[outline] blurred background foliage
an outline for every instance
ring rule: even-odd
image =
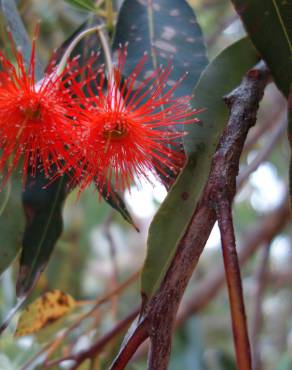
[[[44,369],[42,362],[45,357],[39,356],[40,365],[30,360],[44,348],[43,356],[49,348],[51,352],[50,360],[87,347],[90,342],[102,336],[118,321],[126,316],[140,301],[138,272],[141,267],[145,256],[147,230],[154,214],[167,192],[159,185],[153,187],[145,184],[138,190],[134,187],[124,197],[140,232],[138,233],[104,202],[100,200],[94,189],[86,190],[77,202],[77,192],[70,194],[64,209],[65,228],[49,264],[33,292],[30,301],[49,289],[60,289],[72,295],[80,303],[71,314],[33,336],[14,338],[13,334],[17,321],[16,317],[0,340],[0,370]],[[243,266],[242,274],[252,348],[258,364],[255,370],[292,370],[292,294],[291,287],[292,241],[291,224],[289,224],[268,244],[260,245]],[[273,83],[267,89],[260,108],[257,126],[251,130],[241,162],[242,172],[258,157],[259,165],[242,187],[237,195],[234,210],[234,216],[239,250],[248,235],[266,216],[279,206],[286,190],[289,149],[285,134],[285,101]],[[235,365],[227,294],[224,286],[199,309],[189,311],[178,323],[174,339],[170,370],[235,370]],[[32,35],[37,21],[41,18],[41,30],[38,42],[38,52],[45,65],[55,49],[66,40],[87,17],[87,13],[73,6],[74,1],[30,0],[20,0],[18,5],[28,32]],[[208,54],[210,59],[245,33],[229,0],[188,0],[196,13],[205,36]],[[181,310],[195,298],[199,287],[222,265],[219,230],[215,226],[199,264],[188,287]],[[0,280],[0,319],[14,305],[15,272],[17,265],[17,261],[5,273]],[[77,317],[92,307],[95,300],[112,291],[129,278],[131,283],[118,294],[110,296],[108,300],[67,334],[61,343],[56,343],[56,335],[75,323]],[[83,363],[82,369],[103,369],[113,358],[123,337],[123,333],[107,347],[94,364]],[[144,369],[146,362],[145,350],[141,349],[129,369],[134,370]],[[4,22],[0,19],[1,49],[8,43]],[[65,369],[71,364],[64,362],[60,365],[47,366],[52,369]]]

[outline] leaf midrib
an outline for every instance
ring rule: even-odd
[[[276,13],[279,19],[279,21],[283,30],[283,32],[287,41],[289,50],[291,55],[292,55],[292,43],[290,39],[289,35],[286,29],[285,24],[282,17],[280,10],[276,2],[276,0],[272,0],[272,3],[275,8]]]
[[[37,249],[37,253],[36,253],[32,263],[31,266],[30,272],[28,276],[28,280],[26,281],[29,281],[32,275],[33,270],[34,272],[35,265],[37,261],[40,254],[41,248],[47,236],[48,230],[52,220],[52,218],[56,208],[57,201],[59,197],[62,186],[64,181],[64,177],[63,177],[59,184],[53,204],[49,214],[48,221],[45,226],[44,233],[43,231],[42,237],[39,244],[38,245]]]

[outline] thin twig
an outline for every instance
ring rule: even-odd
[[[240,272],[240,270],[236,248],[235,238],[233,226],[231,203],[228,199],[224,199],[218,202],[217,209],[218,222],[221,236],[223,256],[227,282],[232,321],[232,325],[237,362],[237,366],[238,370],[251,370],[251,353],[248,335],[246,317]]]
[[[60,333],[54,340],[47,344],[31,359],[24,365],[22,366],[21,370],[25,370],[30,368],[31,364],[36,361],[38,357],[43,356],[41,355],[46,354],[46,358],[44,362],[45,369],[56,365],[54,363],[59,363],[72,358],[70,356],[66,356],[66,358],[48,361],[49,357],[53,354],[58,347],[56,344],[60,344],[62,340],[68,336],[68,334],[78,327],[84,320],[95,314],[96,310],[103,304],[107,302],[115,296],[123,292],[128,286],[132,284],[137,280],[140,275],[139,270],[133,274],[125,281],[113,290],[103,296],[98,298],[95,302],[94,306],[87,312],[81,315],[75,320],[73,324]]]
[[[286,99],[280,94],[274,94],[273,101],[273,109],[268,109],[268,115],[263,117],[264,122],[259,125],[255,126],[248,136],[244,146],[243,152],[249,152],[259,141],[264,134],[269,134],[270,130],[272,130],[280,123],[287,120],[282,115],[286,115],[287,103]]]
[[[113,272],[112,276],[112,280],[114,287],[117,283],[118,279],[118,270],[116,254],[116,250],[117,250],[110,228],[111,225],[113,220],[113,210],[109,215],[104,223],[103,227],[104,235],[107,240],[109,245],[109,249],[110,257],[112,265]]]
[[[287,123],[286,125],[286,120],[281,121],[283,122],[277,122],[278,124],[275,129],[272,133],[269,133],[269,141],[268,141],[263,149],[256,157],[239,175],[237,179],[237,191],[241,188],[247,179],[250,175],[252,173],[256,170],[263,161],[267,159],[275,147],[276,144],[280,139],[283,135],[286,129]]]
[[[239,171],[239,161],[249,129],[255,124],[258,107],[268,80],[269,72],[264,63],[260,62],[254,69],[250,70],[243,80],[240,86],[225,97],[225,101],[230,109],[230,117],[226,128],[220,140],[218,148],[213,158],[209,180],[210,186],[209,199],[215,209],[220,229],[227,282],[231,312],[233,333],[238,367],[239,370],[251,370],[251,362],[250,347],[246,322],[244,302],[241,283],[240,270],[237,255],[232,216],[232,204],[236,191],[236,177]]]
[[[140,310],[140,306],[131,312],[127,317],[122,320],[111,330],[101,338],[88,349],[80,352],[70,358],[75,362],[75,363],[71,370],[76,370],[82,362],[86,359],[96,357],[104,348],[108,344],[125,330],[137,316]]]
[[[258,223],[244,232],[245,236],[243,242],[240,246],[238,253],[239,261],[241,265],[245,264],[248,260],[259,247],[264,246],[271,243],[273,239],[286,225],[290,215],[288,204],[288,194],[286,192],[279,206],[269,214],[266,216],[261,218]],[[225,280],[224,267],[220,266],[209,272],[205,278],[197,283],[191,298],[184,303],[178,316],[177,325],[180,325],[186,321],[189,317],[205,307],[216,295],[224,284]]]
[[[286,225],[290,215],[288,204],[288,194],[286,193],[278,207],[270,213],[264,217],[262,217],[256,225],[243,232],[245,236],[238,252],[239,261],[241,266],[245,264],[252,255],[261,247],[271,243],[273,239]],[[206,307],[216,296],[224,285],[225,281],[225,272],[223,266],[220,265],[210,271],[209,270],[206,276],[200,281],[196,282],[195,287],[190,295],[190,298],[184,302],[181,306],[175,323],[175,327],[179,327],[185,323],[190,317]],[[291,283],[292,279],[292,274],[281,274],[277,273],[277,277],[272,274],[271,280],[277,284],[279,280],[283,283]],[[148,343],[145,343],[134,356],[134,360],[142,357],[146,355],[148,350]]]

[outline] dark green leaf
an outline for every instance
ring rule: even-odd
[[[31,43],[17,8],[16,4],[14,0],[0,0],[0,3],[3,14],[7,24],[13,36],[16,45],[21,48],[24,59],[27,65],[29,65],[30,61],[32,47],[31,49]],[[40,61],[36,56],[35,75],[36,79],[39,80],[43,77],[43,68]]]
[[[127,76],[138,63],[145,52],[148,52],[149,58],[142,72],[142,76],[146,76],[149,71],[157,68],[160,64],[167,65],[171,58],[174,69],[169,82],[176,81],[183,76],[186,71],[190,72],[188,76],[176,91],[177,96],[192,94],[191,93],[203,69],[207,63],[205,48],[201,30],[196,20],[195,14],[192,9],[185,0],[156,0],[152,1],[140,0],[125,0],[120,11],[113,44],[113,49],[117,50],[120,44],[124,45],[129,41],[127,61],[124,72]]]
[[[290,93],[288,99],[288,138],[290,146],[290,155],[289,174],[289,183],[290,203],[290,207],[292,207],[292,84],[291,86]]]
[[[36,177],[28,177],[22,197],[26,220],[26,226],[23,238],[23,247],[20,260],[20,265],[16,290],[18,297],[23,296],[28,294],[42,271],[45,267],[50,257],[56,242],[60,236],[63,228],[62,213],[62,209],[65,198],[69,191],[66,177],[61,177],[48,186],[48,180],[43,173],[38,173]]]
[[[201,30],[196,20],[196,17],[192,9],[185,0],[155,0],[153,1],[125,0],[119,14],[113,45],[113,48],[116,52],[120,45],[124,45],[129,42],[126,64],[123,73],[127,76],[131,73],[141,59],[144,53],[147,52],[149,56],[147,61],[143,69],[137,79],[143,79],[152,71],[161,65],[166,65],[171,61],[174,68],[167,83],[171,86],[174,82],[179,80],[188,71],[188,76],[183,80],[174,93],[175,97],[191,94],[196,83],[202,71],[207,64],[206,52]],[[158,171],[160,178],[168,190],[175,179],[177,175],[169,168],[162,167],[167,176],[163,175]],[[178,143],[181,147],[183,153],[183,146],[181,140],[177,139]],[[157,167],[154,159],[153,161],[154,167]],[[179,130],[182,125],[178,125]]]
[[[106,187],[108,186],[106,186],[101,194],[108,204],[113,208],[119,212],[124,219],[138,231],[140,231],[139,230],[135,224],[128,210],[127,209],[125,204],[123,200],[118,193],[114,191],[112,186],[112,189],[109,195]]]
[[[14,174],[9,180],[6,186],[0,193],[0,275],[8,267],[15,258],[19,251],[21,246],[21,236],[24,226],[24,217],[21,205],[21,194],[22,186],[20,177]]]
[[[280,0],[261,0],[257,1],[233,0],[236,9],[243,21],[252,41],[263,58],[269,67],[274,77],[276,84],[283,93],[288,96],[290,85],[292,82],[292,2]]]
[[[96,10],[95,1],[93,0],[64,0],[71,5],[76,7],[82,10],[87,11],[94,11]]]
[[[192,126],[186,142],[186,146],[189,156],[185,167],[154,218],[149,231],[147,256],[142,274],[142,291],[148,298],[155,292],[164,276],[178,244],[195,210],[209,173],[212,156],[216,148],[217,144],[228,118],[228,109],[221,98],[239,84],[244,73],[257,62],[258,56],[249,39],[244,39],[237,42],[226,49],[205,69],[195,89],[195,96],[193,103],[193,108],[206,108],[199,116],[203,123]]]

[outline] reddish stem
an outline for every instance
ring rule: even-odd
[[[221,236],[223,256],[229,297],[232,321],[232,325],[238,370],[252,370],[250,348],[245,311],[239,263],[237,254],[236,247],[230,201],[226,200],[221,200],[217,207],[217,212],[218,220]]]
[[[148,337],[148,326],[146,321],[142,321],[144,322],[138,323],[132,334],[127,338],[126,342],[122,347],[119,353],[109,369],[110,370],[123,370],[129,362],[132,357],[139,347]]]

